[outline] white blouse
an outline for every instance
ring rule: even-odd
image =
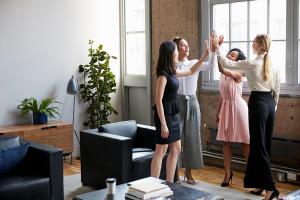
[[[217,62],[217,58],[216,53],[212,52],[210,52],[208,62],[204,62],[198,70],[198,72],[188,76],[181,77],[177,77],[179,82],[179,85],[178,94],[183,95],[196,95],[198,76],[200,71],[206,71],[216,66]],[[178,61],[177,65],[176,63],[177,68],[181,70],[190,69],[194,64],[198,62],[198,60],[196,59],[192,60],[188,60],[187,58],[183,61]]]
[[[258,55],[254,60],[232,61],[228,59],[220,54],[220,50],[217,53],[219,57],[219,62],[226,68],[232,69],[236,69],[240,71],[247,77],[248,85],[251,91],[273,91],[273,97],[276,104],[277,106],[279,97],[280,89],[280,75],[278,71],[273,68],[270,75],[271,75],[269,79],[265,81],[263,78],[263,69],[264,55]]]

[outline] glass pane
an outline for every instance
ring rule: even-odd
[[[231,43],[231,49],[234,48],[239,48],[245,55],[247,58],[247,42],[235,42]]]
[[[299,60],[300,56],[300,40],[298,43],[298,82],[300,85],[300,58]]]
[[[286,0],[274,0],[270,1],[270,36],[272,39],[273,40],[279,40],[277,39],[285,40],[286,38]]]
[[[221,73],[219,72],[218,68],[214,68],[213,71],[213,78],[211,79],[216,80],[220,80]],[[222,46],[221,51],[222,55],[226,55],[229,49],[229,43],[223,43]]]
[[[231,6],[231,26],[232,24],[231,31],[231,41],[246,41],[247,39],[247,2],[241,2],[237,3],[232,3]]]
[[[127,32],[134,31],[144,31],[145,29],[145,1],[141,0],[131,0],[127,1],[123,1],[125,2],[125,12],[126,26],[126,30]]]
[[[250,24],[250,40],[253,40],[257,34],[266,33],[267,33],[267,0],[258,0],[256,1],[250,1],[250,20],[249,18]]]
[[[252,49],[253,41],[252,41],[250,42],[249,43],[249,59],[255,59],[256,57],[256,56],[253,52],[253,47]]]
[[[298,82],[300,85],[300,39],[298,42]],[[300,33],[300,26],[298,26],[299,30],[298,29],[298,33]],[[298,19],[300,23],[300,13],[299,15],[299,19]],[[299,40],[300,38],[300,34],[298,34]],[[299,11],[300,9],[300,3],[299,5]]]
[[[286,42],[281,42],[273,41],[271,45],[270,52],[271,59],[272,63],[272,67],[276,68],[279,70],[281,79],[281,82],[284,83],[286,82],[286,53],[285,55],[286,49]]]
[[[227,41],[229,40],[229,4],[219,4],[213,6],[213,29],[218,35],[222,34],[224,36],[224,40]]]
[[[145,41],[146,43],[145,37],[145,33],[138,33],[134,34],[127,34],[126,37],[126,73],[128,74],[145,75],[146,73],[146,53],[145,48],[146,50]]]

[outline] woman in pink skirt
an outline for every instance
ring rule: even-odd
[[[217,121],[218,129],[217,140],[224,142],[223,150],[224,158],[224,167],[225,173],[224,180],[221,184],[222,188],[223,187],[229,186],[229,182],[232,182],[232,178],[233,174],[231,170],[231,143],[242,143],[243,151],[244,156],[246,160],[248,159],[249,149],[249,140],[248,111],[248,107],[246,102],[242,97],[242,81],[243,75],[239,72],[235,71],[231,71],[223,68],[219,68],[220,72],[222,73],[219,84],[220,98],[219,97],[217,116]],[[229,51],[226,57],[234,61],[243,60],[247,59],[242,51],[238,48],[234,48]]]

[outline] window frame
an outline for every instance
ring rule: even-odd
[[[300,45],[299,32],[298,26],[299,22],[299,0],[293,1],[287,1],[286,10],[286,83],[281,83],[281,89],[280,94],[295,96],[300,96],[300,83],[298,83],[298,64],[298,45]],[[200,22],[201,42],[201,46],[208,37],[209,39],[210,30],[212,30],[213,10],[213,5],[225,3],[248,2],[256,0],[201,0],[200,3],[200,9],[201,13],[199,17],[201,18]],[[203,90],[211,90],[213,91],[218,90],[219,82],[218,80],[213,80],[213,71],[212,70],[205,72],[203,72],[201,76],[200,87]],[[243,87],[244,94],[250,92],[246,82],[244,82]],[[269,23],[267,29],[269,33]],[[248,47],[248,50],[251,50],[251,47]],[[200,47],[201,52],[203,47]],[[247,34],[250,35],[249,31]],[[268,2],[271,0],[267,0]]]
[[[150,75],[151,55],[150,57],[151,51],[151,40],[150,38],[151,34],[150,23],[151,25],[150,16],[150,0],[143,0],[145,3],[145,31],[128,31],[126,29],[126,15],[125,0],[119,0],[120,4],[120,31],[121,61],[121,71],[122,81],[124,86],[143,87],[148,87],[149,85],[148,81],[144,81],[150,79]],[[127,67],[126,44],[126,36],[130,34],[138,33],[142,32],[145,34],[145,51],[146,57],[145,62],[146,66],[146,74],[127,74]]]

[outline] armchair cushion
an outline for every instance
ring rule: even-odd
[[[5,176],[0,178],[0,189],[1,199],[11,199],[9,200],[20,199],[26,200],[33,199],[37,199],[50,200],[50,181],[48,177],[30,176]]]
[[[19,136],[15,136],[13,137],[0,137],[0,150],[4,150],[15,147],[20,146]]]
[[[153,152],[153,150],[148,148],[133,148],[132,151],[132,153],[145,152]]]
[[[16,166],[22,161],[26,154],[29,146],[29,143],[25,143],[15,147],[3,150],[0,150],[0,174],[3,174],[8,172]]]
[[[136,121],[132,120],[128,120],[130,121],[124,121],[112,123],[107,124],[99,126],[98,128],[98,132],[104,132],[112,134],[130,138],[133,140],[133,147],[137,146],[136,145],[137,131],[137,126]]]

